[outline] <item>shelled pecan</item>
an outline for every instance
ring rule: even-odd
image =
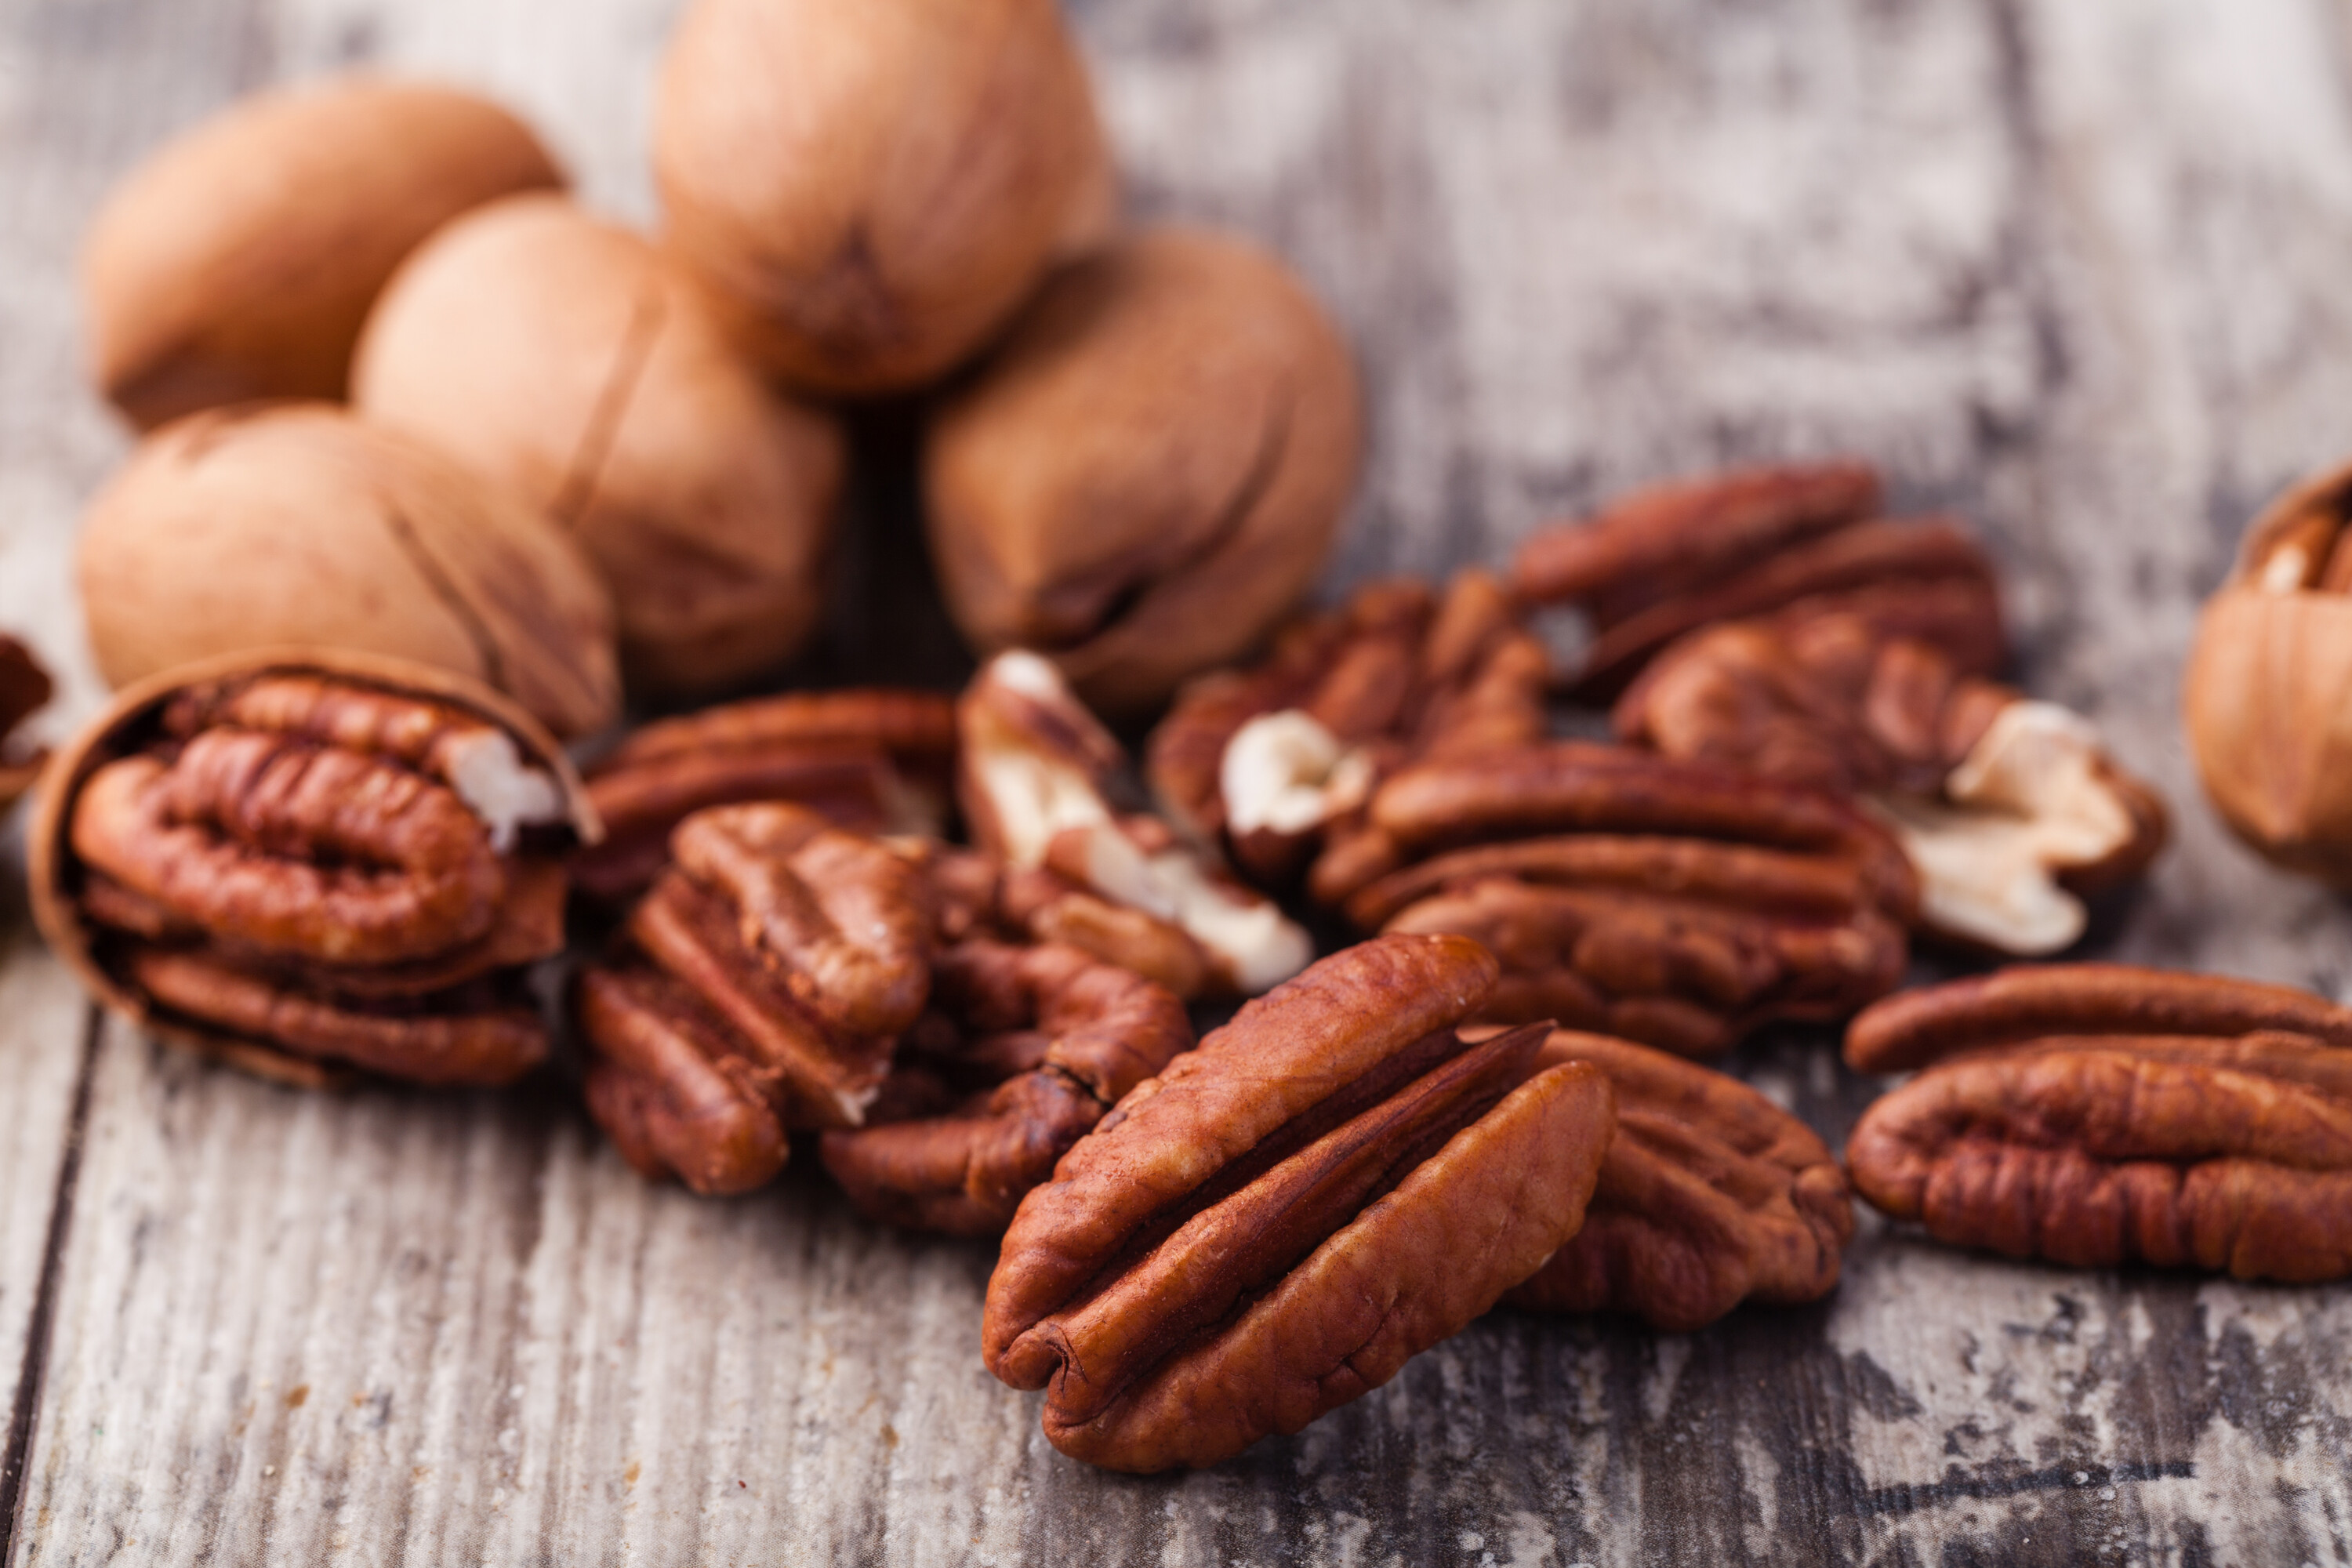
[[[1895,831],[1921,877],[1920,921],[1928,930],[2008,953],[2038,956],[2072,945],[2086,924],[2083,899],[2138,877],[2162,847],[2168,824],[2161,797],[2115,763],[2085,720],[1969,673],[1937,647],[1854,610],[1799,610],[1696,632],[1659,654],[1617,703],[1613,718],[1620,735],[1672,756],[1738,767],[1778,780],[1862,794]]]
[[[2004,973],[1904,995],[1855,1020],[1848,1058],[1875,1068],[1927,1063],[1925,1070],[1868,1108],[1852,1133],[1846,1156],[1858,1192],[1875,1207],[1946,1242],[2080,1267],[2111,1267],[2131,1260],[2296,1283],[2352,1276],[2352,1013],[2285,988],[2106,964]]]
[[[939,694],[896,689],[863,689],[751,699],[646,725],[589,771],[588,789],[607,830],[604,845],[580,858],[573,872],[583,891],[602,900],[620,901],[644,890],[665,862],[670,831],[686,816],[705,807],[759,800],[789,800],[810,806],[850,832],[939,832],[943,824],[955,745],[952,700]]]
[[[873,840],[831,827],[821,814],[785,802],[711,807],[688,817],[672,835],[675,860],[630,913],[618,951],[582,972],[577,987],[578,1017],[591,1054],[585,1089],[592,1112],[631,1164],[651,1177],[672,1172],[698,1193],[736,1193],[765,1184],[786,1163],[788,1130],[860,1125],[883,1082],[897,1037],[919,1017],[929,994],[932,909],[923,875],[907,858]]]
[[[1128,1097],[1023,1202],[1005,1239],[983,1306],[983,1356],[991,1371],[1014,1387],[1047,1388],[1043,1427],[1056,1448],[1087,1462],[1136,1472],[1216,1463],[1271,1432],[1290,1432],[1388,1380],[1413,1354],[1457,1331],[1577,1233],[1611,1133],[1613,1100],[1605,1074],[1585,1064],[1529,1071],[1546,1029],[1531,1026],[1469,1046],[1454,1026],[1476,1009],[1497,973],[1491,957],[1467,940],[1383,937],[1329,957],[1258,1000]]]
[[[1001,1234],[1022,1197],[1049,1175],[1056,1161],[1122,1097],[1193,1043],[1192,1026],[1181,1003],[1167,988],[1065,944],[1020,947],[976,937],[947,948],[933,961],[930,1012],[901,1042],[890,1073],[864,1128],[826,1131],[821,1157],[863,1214],[886,1223],[969,1237]]]
[[[594,816],[555,742],[512,704],[467,679],[379,657],[309,652],[242,656],[187,668],[128,689],[59,755],[32,829],[35,909],[46,935],[101,998],[167,1038],[210,1050],[266,1077],[317,1084],[336,1063],[433,1084],[503,1084],[544,1058],[547,1032],[526,984],[526,970],[562,948],[563,853],[594,833]]]
[[[981,669],[958,702],[958,797],[974,842],[1018,872],[1044,868],[1157,922],[1196,950],[1206,990],[1253,995],[1297,973],[1312,957],[1312,942],[1271,900],[1231,878],[1201,848],[1181,841],[1166,822],[1147,813],[1115,810],[1109,794],[1122,784],[1126,757],[1115,739],[1077,702],[1053,665],[1032,653],[1001,654]]]
[[[17,725],[47,702],[53,691],[51,679],[22,641],[0,634],[0,747],[5,747]],[[17,747],[0,752],[0,810],[4,810],[27,791],[38,778],[47,752]]]
[[[1879,477],[1859,462],[1748,468],[1648,487],[1620,498],[1591,518],[1539,530],[1524,542],[1514,564],[1514,588],[1530,604],[1579,605],[1591,621],[1593,637],[1572,677],[1575,690],[1589,699],[1612,699],[1655,653],[1686,632],[1715,623],[1769,614],[1796,605],[1863,609],[1927,630],[1967,673],[1990,675],[2006,661],[2006,641],[1992,565],[1966,530],[1945,519],[1882,520]]]
[[[1381,786],[1368,816],[1380,842],[1351,883],[1325,888],[1360,930],[1460,932],[1486,943],[1502,963],[1504,977],[1486,1007],[1488,1018],[1514,1022],[1546,1016],[1696,1057],[1720,1052],[1768,1020],[1836,1018],[1890,989],[1901,976],[1916,885],[1901,852],[1884,830],[1839,797],[1622,748],[1565,742],[1412,766]]]
[[[1846,1176],[1818,1135],[1762,1095],[1735,1079],[1654,1049],[1601,1036],[1558,1030],[1536,1058],[1538,1067],[1589,1061],[1607,1073],[1615,1091],[1619,1121],[1581,1229],[1530,1279],[1504,1294],[1504,1304],[1533,1310],[1629,1312],[1666,1333],[1690,1331],[1721,1318],[1745,1300],[1788,1304],[1816,1300],[1834,1288],[1854,1223]]]
[[[1248,671],[1219,671],[1190,681],[1149,742],[1146,770],[1156,797],[1175,819],[1207,842],[1223,842],[1238,864],[1264,884],[1284,882],[1328,834],[1350,831],[1378,779],[1415,759],[1531,743],[1544,737],[1547,667],[1541,645],[1518,626],[1516,606],[1494,574],[1475,568],[1457,574],[1441,597],[1418,580],[1387,579],[1361,587],[1342,608],[1303,617],[1282,630],[1267,660]]]

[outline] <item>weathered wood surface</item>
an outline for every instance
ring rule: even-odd
[[[0,1563],[785,1563],[789,1562],[2302,1563],[2352,1562],[2352,1293],[2021,1268],[1957,1255],[1868,1223],[1833,1300],[1665,1339],[1610,1324],[1496,1318],[1308,1432],[1203,1476],[1134,1481],[1064,1462],[975,1358],[985,1251],[874,1234],[810,1180],[731,1204],[645,1186],[600,1147],[565,1097],[299,1096],[243,1080],[86,1024],[60,973],[17,932],[0,967],[0,1408],[23,1414],[0,1468]],[[2198,799],[2173,714],[2190,620],[2254,505],[2294,473],[2352,449],[2352,16],[2315,0],[1089,0],[1075,6],[1142,211],[1229,220],[1278,244],[1315,279],[1362,349],[1377,442],[1355,529],[1331,579],[1498,557],[1528,526],[1643,479],[1734,458],[1858,449],[1889,466],[1904,499],[1977,519],[2010,569],[2030,685],[2090,710],[2177,804],[2179,839],[2146,892],[2104,922],[2094,950],[2352,990],[2352,911],[2236,851]],[[601,203],[643,216],[645,104],[671,0],[0,0],[0,623],[27,628],[68,681],[58,724],[96,700],[65,584],[73,515],[123,444],[76,379],[70,249],[104,184],[154,139],[247,88],[352,60],[442,71],[501,91],[545,123]],[[866,487],[886,541],[859,568],[836,655],[875,666],[937,656],[904,592],[906,475],[886,468]],[[1738,1067],[1836,1137],[1870,1091],[1796,1032],[1747,1049]],[[865,452],[903,459],[905,423],[883,421]]]

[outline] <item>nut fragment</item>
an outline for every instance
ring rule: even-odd
[[[1052,0],[866,0],[849,9],[821,0],[699,0],[680,21],[663,68],[655,113],[654,165],[673,246],[728,310],[744,342],[790,381],[852,395],[908,388],[932,379],[971,353],[1015,310],[1061,249],[1106,227],[1114,198],[1109,163],[1084,68]]]
[[[506,193],[562,185],[562,176],[530,131],[497,105],[447,88],[350,79],[249,98],[157,151],[115,190],[91,227],[81,263],[94,376],[101,391],[142,429],[205,407],[264,397],[341,398],[350,358],[370,304],[405,254],[450,217]]]
[[[524,981],[527,967],[561,951],[565,883],[560,858],[576,837],[593,837],[593,816],[555,743],[517,709],[470,681],[392,660],[306,651],[214,660],[130,689],[61,752],[32,826],[34,906],[45,933],[101,999],[166,1037],[216,1052],[250,1069],[293,1081],[322,1082],[324,1064],[344,1063],[429,1084],[498,1084],[520,1076],[545,1056],[546,1032]]]
[[[945,812],[956,743],[953,700],[929,692],[879,688],[793,693],[726,704],[643,726],[589,771],[589,795],[607,829],[605,841],[575,862],[574,875],[583,890],[599,900],[620,901],[642,890],[666,862],[671,831],[685,816],[707,807],[758,800],[790,800],[817,810],[836,826],[863,833],[939,833]]]
[[[1846,1177],[1819,1136],[1757,1091],[1720,1073],[1621,1039],[1562,1030],[1553,1033],[1536,1059],[1539,1068],[1586,1060],[1606,1071],[1615,1091],[1619,1121],[1581,1229],[1530,1279],[1505,1294],[1503,1304],[1540,1310],[1627,1312],[1666,1332],[1688,1332],[1721,1318],[1744,1300],[1787,1304],[1816,1300],[1834,1288],[1854,1223]]]
[[[591,1110],[631,1163],[651,1177],[672,1172],[700,1194],[740,1193],[765,1184],[785,1163],[788,1129],[860,1125],[885,1077],[896,1036],[919,1017],[928,995],[931,909],[919,872],[884,845],[832,828],[819,814],[783,802],[717,807],[689,816],[674,834],[676,861],[630,914],[621,951],[583,971],[577,996],[581,1026],[592,1052],[586,1087]]]
[[[2352,513],[2352,466],[2315,476],[2273,502],[2249,527],[2231,575],[2201,613],[2185,676],[2184,709],[2187,734],[2207,794],[2225,821],[2243,841],[2278,866],[2342,887],[2352,887],[2352,769],[2343,764],[2347,722],[2339,695],[2352,663],[2352,552],[2343,527]]]
[[[1116,741],[1078,704],[1053,666],[1034,654],[1010,652],[985,665],[959,701],[958,795],[975,842],[1019,871],[1044,868],[1172,929],[1200,951],[1202,970],[1218,989],[1251,995],[1297,973],[1312,957],[1311,941],[1271,900],[1234,881],[1153,816],[1114,811],[1107,796],[1126,760]]]
[[[1654,654],[1682,635],[1712,623],[1766,615],[1795,605],[1864,608],[1884,615],[1907,614],[1941,627],[1940,642],[1967,674],[1989,674],[2005,662],[2006,644],[1991,564],[1965,530],[1942,521],[1874,521],[1881,495],[1876,474],[1864,464],[1835,463],[1738,470],[1635,490],[1588,520],[1540,530],[1523,544],[1514,568],[1516,588],[1530,604],[1575,604],[1590,616],[1595,635],[1573,675],[1575,689],[1588,698],[1612,699]]]
[[[450,224],[405,262],[372,315],[352,370],[352,401],[363,416],[404,432],[512,487],[551,514],[578,539],[614,595],[623,667],[632,690],[696,692],[742,681],[796,653],[817,625],[824,565],[845,464],[844,437],[834,417],[773,393],[721,334],[700,300],[645,238],[592,218],[560,195],[527,195],[490,204]]]
[[[1894,1218],[1921,1222],[1939,1240],[2081,1267],[2111,1267],[2131,1260],[2279,1280],[2311,1281],[2352,1276],[2352,1014],[2305,994],[2215,977],[2172,975],[2105,964],[2002,973],[1898,997],[1856,1020],[1848,1058],[1875,1068],[1927,1062],[1927,1069],[1867,1110],[1850,1138],[1847,1159],[1860,1194]]]
[[[1049,1176],[1056,1161],[1123,1096],[1192,1044],[1192,1028],[1181,1004],[1169,990],[1066,945],[1016,947],[979,937],[940,952],[932,966],[931,1016],[908,1036],[866,1127],[824,1134],[822,1158],[861,1211],[886,1223],[971,1237],[1001,1234],[1024,1194]]]
[[[1722,625],[1682,639],[1653,660],[1614,710],[1619,733],[1673,756],[1747,769],[1769,778],[1862,794],[1895,830],[1921,877],[1920,918],[1926,928],[2009,954],[2056,952],[2080,938],[2087,919],[2081,899],[2139,876],[2164,844],[2168,816],[2153,790],[2116,765],[2085,720],[1967,673],[1942,650],[1857,610],[1797,610],[1769,619]]]
[[[46,752],[6,747],[11,736],[22,721],[47,702],[53,691],[52,680],[23,642],[0,633],[0,810],[4,810],[35,784],[46,758]]]
[[[1088,703],[1107,712],[1134,712],[1162,702],[1186,677],[1241,657],[1303,595],[1325,559],[1355,479],[1361,448],[1358,388],[1349,353],[1318,307],[1284,267],[1251,246],[1206,233],[1163,229],[1128,238],[1057,273],[979,373],[943,405],[928,434],[924,461],[929,537],[949,607],[966,637],[985,652],[1018,646],[1047,654]]]
[[[1044,1430],[1058,1449],[1091,1463],[1136,1472],[1216,1463],[1271,1432],[1291,1432],[1387,1380],[1413,1354],[1460,1329],[1577,1232],[1610,1134],[1612,1100],[1605,1075],[1586,1064],[1528,1073],[1540,1027],[1467,1046],[1454,1030],[1495,981],[1493,962],[1472,942],[1452,938],[1384,938],[1334,955],[1258,1001],[1127,1097],[1022,1204],[1003,1245],[983,1308],[983,1355],[992,1372],[1015,1387],[1047,1387]]]
[[[77,562],[81,595],[100,673],[118,687],[197,659],[272,646],[302,645],[385,655],[448,669],[503,690],[562,737],[590,733],[613,721],[620,703],[609,598],[580,549],[535,508],[432,452],[325,405],[247,405],[191,416],[148,437],[86,512]]]

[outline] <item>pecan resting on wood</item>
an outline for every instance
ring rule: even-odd
[[[23,721],[47,702],[53,692],[52,680],[22,641],[0,634],[0,747],[5,747],[14,731]],[[35,784],[47,754],[16,748],[0,752],[0,810],[4,810]]]
[[[1297,973],[1313,957],[1312,941],[1269,900],[1233,879],[1202,847],[1181,842],[1165,821],[1147,813],[1115,810],[1109,796],[1119,785],[1126,757],[1115,739],[1078,703],[1053,665],[1034,654],[1000,654],[977,674],[959,702],[958,797],[974,842],[1018,872],[1044,868],[1163,926],[1167,934],[1195,950],[1205,992],[1253,995]]]
[[[61,757],[33,831],[36,910],[50,940],[102,997],[165,1036],[287,1081],[322,1082],[325,1064],[344,1064],[430,1084],[499,1084],[542,1060],[549,1042],[524,972],[562,948],[563,854],[595,821],[555,742],[509,704],[467,679],[371,656],[247,655],[164,677],[125,692]]]
[[[722,705],[641,727],[588,772],[588,789],[606,831],[605,842],[574,864],[574,879],[593,898],[617,903],[643,891],[666,862],[670,831],[689,814],[707,807],[758,800],[788,800],[814,808],[838,826],[858,833],[938,833],[943,825],[955,743],[952,700],[938,694],[896,688],[791,693]]]
[[[764,1184],[786,1163],[788,1130],[860,1125],[881,1086],[897,1037],[920,1016],[929,994],[932,912],[922,874],[904,857],[876,841],[833,828],[814,810],[779,802],[716,807],[689,816],[673,834],[674,863],[631,911],[619,951],[582,972],[577,987],[578,1019],[592,1054],[585,1084],[591,1111],[632,1165],[651,1177],[672,1172],[698,1193],[736,1193]]]
[[[1850,1137],[1847,1157],[1857,1191],[1876,1207],[1947,1242],[2086,1268],[2136,1261],[2301,1283],[2352,1276],[2352,1013],[2299,993],[2216,977],[2176,975],[2106,964],[2004,973],[1904,995],[1857,1019],[1848,1056],[1872,1067],[1933,1064],[1868,1108]]]
[[[1990,673],[2005,661],[2006,643],[1992,565],[1965,529],[1943,520],[1876,520],[1882,491],[1874,470],[1854,462],[1743,469],[1654,486],[1624,495],[1591,518],[1539,530],[1523,543],[1513,569],[1516,590],[1532,605],[1577,605],[1592,622],[1593,637],[1572,677],[1576,691],[1591,699],[1612,699],[1655,653],[1688,631],[1715,623],[1767,615],[1791,606],[1866,607],[1941,628],[1937,640],[1970,673]]]
[[[1834,1288],[1854,1223],[1846,1176],[1819,1136],[1753,1089],[1727,1076],[1653,1049],[1603,1036],[1554,1031],[1536,1059],[1539,1068],[1585,1060],[1606,1071],[1615,1090],[1619,1121],[1581,1229],[1530,1279],[1505,1294],[1504,1304],[1529,1310],[1633,1313],[1664,1332],[1690,1331],[1723,1317],[1744,1300],[1785,1304],[1816,1300]]]
[[[1369,815],[1383,846],[1364,869],[1385,872],[1339,891],[1347,915],[1362,930],[1462,932],[1486,944],[1505,972],[1485,1016],[1509,1023],[1544,1017],[1696,1056],[1721,1052],[1764,1021],[1837,1018],[1892,988],[1901,975],[1916,887],[1909,867],[1887,834],[1840,797],[1621,748],[1566,742],[1408,768],[1381,788]]]
[[[1173,817],[1206,842],[1223,842],[1237,863],[1263,884],[1284,883],[1328,834],[1348,834],[1380,778],[1413,760],[1536,742],[1546,735],[1546,659],[1540,644],[1518,626],[1517,607],[1495,575],[1475,568],[1457,574],[1441,597],[1418,580],[1388,579],[1363,586],[1339,610],[1305,616],[1280,632],[1269,658],[1251,670],[1213,672],[1189,682],[1149,742],[1145,768],[1155,795]]]
[[[1467,940],[1383,937],[1328,958],[1262,998],[1127,1097],[1022,1204],[1005,1240],[983,1307],[983,1354],[991,1372],[1015,1387],[1047,1388],[1043,1426],[1056,1448],[1088,1462],[1134,1472],[1218,1463],[1271,1432],[1289,1433],[1388,1380],[1412,1355],[1458,1331],[1577,1233],[1614,1116],[1607,1077],[1587,1064],[1529,1071],[1546,1028],[1531,1026],[1469,1046],[1454,1031],[1495,981],[1493,960]]]
[[[2056,952],[2079,939],[2087,918],[2081,900],[2138,877],[2164,844],[2168,821],[2160,796],[2114,763],[2087,722],[2070,711],[1970,674],[1938,647],[1864,610],[1801,611],[1695,632],[1654,658],[1614,710],[1619,734],[1671,756],[1738,767],[1778,780],[1861,794],[1894,829],[1921,877],[1920,921],[1935,932],[2017,956]]]
[[[862,1129],[828,1131],[821,1142],[824,1163],[863,1214],[886,1223],[965,1236],[1002,1233],[1022,1197],[1049,1175],[1056,1161],[1124,1095],[1193,1043],[1192,1026],[1181,1004],[1167,988],[1063,944],[1021,947],[977,937],[949,947],[933,960],[930,1012],[902,1039],[891,1074]]]

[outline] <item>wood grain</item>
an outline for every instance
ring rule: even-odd
[[[1202,1476],[1139,1480],[1084,1471],[1043,1444],[1034,1399],[996,1386],[974,1353],[986,1250],[875,1233],[800,1168],[772,1194],[717,1204],[642,1184],[600,1145],[559,1082],[517,1097],[299,1096],[226,1076],[109,1027],[89,1054],[88,1132],[52,1267],[43,1269],[83,1048],[66,983],[19,942],[1,962],[0,1379],[41,1373],[10,1563],[2285,1563],[2352,1562],[2352,1293],[2018,1267],[1955,1253],[1867,1221],[1836,1298],[1663,1339],[1616,1323],[1493,1318],[1311,1429]],[[1958,510],[1988,531],[2007,570],[2029,687],[2087,709],[2176,805],[2178,841],[2144,894],[2102,913],[2092,951],[2352,991],[2352,921],[2339,900],[2268,871],[2231,844],[2198,796],[2176,722],[2179,658],[2245,517],[2277,486],[2352,445],[2352,71],[2344,12],[2316,0],[1768,0],[1732,8],[1700,0],[1081,0],[1069,7],[1095,61],[1139,216],[1232,222],[1292,256],[1349,328],[1366,367],[1376,447],[1353,529],[1329,582],[1499,558],[1527,528],[1642,479],[1731,459],[1857,450],[1885,463],[1905,505]],[[122,445],[75,375],[70,247],[104,184],[155,137],[257,81],[362,62],[457,75],[538,116],[600,205],[650,214],[640,149],[667,1],[7,0],[0,16],[0,621],[27,627],[69,679],[58,723],[95,699],[65,585],[73,513]],[[953,664],[913,565],[905,408],[866,419],[863,527],[835,659],[892,672]],[[1738,1068],[1836,1140],[1872,1090],[1834,1065],[1826,1035],[1786,1030],[1742,1051]],[[45,1276],[55,1307],[29,1348],[25,1327]]]

